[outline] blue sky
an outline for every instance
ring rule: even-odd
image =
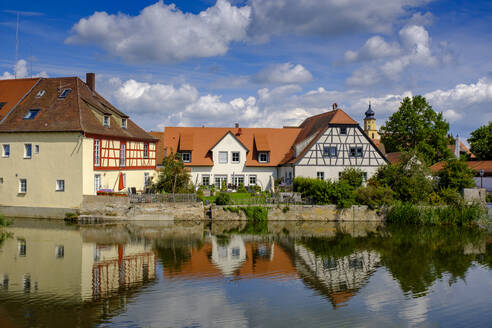
[[[96,1],[72,2],[10,1],[0,0],[0,78],[11,78],[16,70],[18,76],[31,76],[30,63],[33,75],[85,77],[85,72],[96,72],[98,91],[147,129],[158,130],[167,125],[184,125],[231,126],[237,121],[243,126],[277,126],[297,124],[307,116],[329,110],[334,101],[360,122],[370,100],[373,104],[379,125],[396,110],[403,96],[424,94],[435,109],[442,112],[451,125],[451,132],[466,138],[470,132],[492,119],[492,62],[490,55],[492,48],[492,1],[381,0],[377,3],[363,0],[343,1],[289,0],[205,1]],[[19,11],[19,53],[17,63],[15,59],[15,36],[17,15]]]

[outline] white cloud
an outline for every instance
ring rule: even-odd
[[[454,88],[446,90],[436,90],[425,94],[426,99],[432,102],[434,106],[442,107],[454,104],[453,108],[457,106],[463,107],[475,103],[492,102],[492,81],[485,78],[480,78],[477,83],[467,84],[457,84]],[[490,108],[489,112],[492,111]]]
[[[25,78],[29,77],[27,66],[27,62],[23,59],[19,59],[21,60],[18,60],[14,67],[14,71],[12,73],[7,71],[3,73],[0,77],[0,79],[8,79],[21,78]],[[48,77],[47,73],[43,71],[37,74],[33,75],[33,77]]]
[[[361,68],[354,71],[350,77],[346,81],[348,85],[357,86],[369,86],[379,82],[380,78],[380,74],[374,67],[365,66]]]
[[[244,40],[250,19],[250,7],[246,6],[240,8],[233,6],[225,0],[218,0],[215,5],[196,15],[180,11],[174,4],[166,5],[161,1],[145,8],[136,16],[131,16],[121,13],[111,15],[105,12],[96,12],[90,17],[81,19],[72,29],[73,35],[66,39],[66,43],[83,44],[94,44],[100,46],[112,55],[121,57],[125,60],[131,62],[143,62],[148,61],[168,63],[194,58],[208,57],[222,55],[227,52],[231,42]]]
[[[312,80],[312,74],[303,66],[299,64],[295,65],[291,63],[285,63],[279,64],[271,65],[264,69],[259,72],[253,76],[253,81],[259,83],[278,83],[283,84],[304,83]]]
[[[256,40],[265,41],[272,35],[293,34],[316,35],[325,37],[334,35],[349,34],[359,32],[386,33],[390,32],[395,21],[404,16],[409,14],[409,9],[426,2],[426,0],[383,0],[377,1],[355,0],[351,1],[329,0],[320,1],[316,0],[251,0],[247,3],[252,7],[252,21],[249,31],[249,35]]]
[[[351,62],[375,59],[389,57],[398,55],[400,52],[400,46],[396,43],[387,43],[381,36],[375,36],[368,39],[362,48],[357,52],[349,50],[346,52],[344,58],[346,62]]]

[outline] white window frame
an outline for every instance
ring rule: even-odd
[[[100,166],[100,147],[101,143],[100,139],[94,139],[94,166]]]
[[[338,156],[338,148],[335,146],[324,146],[323,149],[323,157],[329,157],[333,158]],[[332,151],[333,149],[335,150],[333,155]],[[325,151],[328,150],[328,152]]]
[[[190,151],[186,151],[181,153],[181,156],[183,163],[190,163],[191,161],[191,153]],[[188,158],[186,160],[184,155],[187,155]]]
[[[257,176],[255,175],[250,175],[249,178],[249,185],[251,186],[255,186],[257,183]],[[254,181],[254,182],[251,181],[253,177]]]
[[[103,124],[104,126],[109,128],[110,126],[110,116],[108,115],[104,115],[103,120]]]
[[[317,174],[317,179],[322,180],[326,179],[325,178],[325,175],[323,171],[318,171]]]
[[[28,189],[27,188],[27,179],[25,178],[20,178],[19,181],[19,188],[18,192],[21,194],[26,194]]]
[[[233,185],[237,187],[239,187],[241,183],[242,183],[244,187],[245,178],[244,180],[244,175],[234,175],[233,181]],[[242,182],[239,181],[242,180]]]
[[[145,172],[144,175],[144,185],[145,187],[149,187],[150,185],[150,174],[147,172]]]
[[[210,175],[202,175],[202,185],[207,186],[211,185],[210,184]],[[205,177],[208,181],[208,184],[205,184],[204,181]]]
[[[2,147],[2,157],[6,158],[10,157],[10,144],[3,144]],[[6,150],[8,147],[8,153]]]
[[[364,147],[360,146],[349,147],[349,156],[355,158],[363,158],[363,148]],[[352,152],[353,148],[354,150],[353,155]],[[360,152],[358,151],[359,149],[360,151]]]
[[[37,144],[35,145],[34,146],[34,154],[39,154],[40,150],[40,146]]]
[[[219,151],[218,155],[219,159],[219,164],[227,164],[228,162],[228,152],[226,151]],[[225,156],[225,160],[224,161],[221,157],[221,155]]]
[[[231,163],[237,164],[240,163],[240,152],[234,151],[232,152],[231,153]],[[234,156],[237,155],[237,160],[234,160]]]
[[[120,161],[119,166],[122,167],[126,167],[126,144],[124,143],[120,143]]]
[[[122,118],[121,123],[122,128],[126,129],[127,127],[127,120],[126,118]]]
[[[101,174],[95,174],[94,177],[94,184],[95,194],[97,194],[97,190],[98,191],[102,189],[102,185]]]
[[[269,163],[269,152],[259,152],[258,155],[258,162],[261,163]],[[265,155],[265,160],[262,160],[262,155]]]
[[[64,192],[65,190],[65,180],[63,179],[57,179],[55,185],[55,191],[58,192]]]
[[[227,175],[215,175],[214,178],[214,184],[218,190],[219,189],[222,187],[222,181],[225,181],[227,187],[228,181]],[[219,184],[217,187],[217,179],[219,179]]]
[[[144,143],[144,150],[143,155],[145,156],[142,156],[146,159],[150,158],[149,157],[149,145],[148,143]]]
[[[55,246],[55,257],[60,259],[64,258],[64,245],[59,245]]]
[[[31,159],[32,157],[32,144],[24,144],[24,159]],[[30,154],[28,157],[28,148],[30,150]]]

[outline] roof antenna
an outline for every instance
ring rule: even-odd
[[[17,12],[17,16],[16,33],[16,46],[15,63],[14,65],[18,64],[17,63],[18,59],[18,48],[19,40],[18,36],[19,32],[19,12]],[[14,78],[16,79],[17,77],[17,72],[14,66]]]

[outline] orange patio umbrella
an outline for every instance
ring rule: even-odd
[[[123,175],[120,171],[119,180],[118,191],[120,191],[125,188],[123,179]]]

